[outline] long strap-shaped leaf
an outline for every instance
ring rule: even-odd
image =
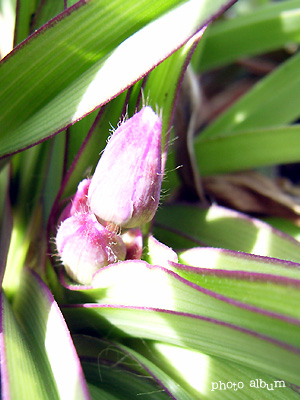
[[[1,256],[0,265],[0,281],[2,285],[9,248],[12,230],[12,217],[11,206],[8,194],[9,190],[9,168],[8,166],[2,170],[0,174],[0,186],[1,190],[0,199],[0,252]]]
[[[300,142],[300,126],[298,124],[291,126],[281,126],[234,132],[220,136],[204,139],[200,137],[195,146],[195,150],[198,166],[202,175],[212,175],[218,173],[225,173],[260,167],[270,165],[281,164],[293,162],[299,162],[300,156],[298,151]]]
[[[204,139],[211,139],[243,130],[261,129],[278,126],[293,122],[299,117],[300,81],[299,76],[300,58],[300,54],[298,52],[259,82],[249,91],[210,124],[195,140],[197,146],[200,141]]]
[[[300,26],[299,28],[300,15],[299,10],[300,4],[299,0],[287,0],[283,2],[266,2],[266,4],[238,17],[219,22],[211,26],[206,33],[205,39],[202,48],[197,53],[193,64],[196,69],[200,71],[206,70],[230,63],[242,57],[247,57],[264,53],[282,48],[289,43],[299,43],[300,37]]]
[[[166,343],[151,341],[134,341],[133,348],[169,373],[171,377],[175,378],[179,385],[193,394],[193,399],[210,400],[210,399],[219,400],[245,399],[256,400],[259,392],[259,399],[264,400],[299,399],[299,395],[285,382],[275,377],[235,363],[216,357],[212,357],[197,351],[177,346],[170,345]],[[265,382],[270,390],[265,386],[266,390],[262,390]]]
[[[2,291],[1,298],[1,310],[0,319],[2,336],[0,341],[1,371],[1,384],[2,398],[14,400],[42,400],[47,399],[56,400],[89,400],[90,398],[79,360],[74,347],[68,330],[58,307],[50,291],[41,279],[31,272],[25,269],[23,276],[22,287],[18,294],[13,310]]]
[[[299,385],[300,357],[300,320],[260,308],[247,306],[241,302],[206,289],[162,267],[150,265],[142,261],[129,261],[105,267],[95,275],[91,289],[85,289],[76,295],[88,296],[90,304],[73,304],[62,307],[72,327],[81,329],[85,328],[106,329],[112,334],[122,335],[127,334],[139,337],[165,341],[182,346],[189,347],[236,361],[265,372],[279,376]],[[114,325],[116,330],[105,323],[102,318]],[[70,294],[75,297],[76,292]]]
[[[84,335],[74,335],[74,342],[79,355],[83,363],[83,367],[86,371],[87,382],[113,393],[118,389],[118,398],[127,399],[132,399],[134,396],[151,391],[155,399],[169,399],[192,400],[193,398],[174,380],[155,364],[139,353],[116,342],[112,342]],[[98,365],[98,373],[92,374],[93,368]],[[99,379],[99,366],[101,370],[101,379]],[[129,373],[131,377],[130,382],[128,379]]]
[[[15,152],[47,138],[52,134],[75,122],[102,104],[107,102],[148,72],[182,45],[215,15],[230,5],[235,1],[218,0],[213,3],[207,0],[190,0],[185,2],[177,0],[155,1],[142,0],[138,2],[132,0],[125,2],[121,0],[81,0],[45,25],[4,59],[0,67],[0,107],[1,111],[0,122],[1,131],[0,144],[0,156]]]
[[[214,205],[206,209],[200,207],[180,204],[182,205],[176,205],[168,206],[158,210],[156,217],[154,229],[154,234],[156,238],[167,245],[177,249],[185,249],[198,246],[210,246],[224,248],[259,255],[300,262],[300,246],[298,241],[291,237],[273,228],[269,225],[257,219],[248,217],[244,214],[222,207]]]

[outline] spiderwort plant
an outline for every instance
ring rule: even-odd
[[[56,238],[56,245],[58,253],[70,277],[81,284],[90,284],[94,273],[106,265],[130,258],[138,259],[142,252],[142,242],[140,230],[135,228],[139,228],[151,220],[154,216],[158,206],[162,179],[161,162],[161,118],[147,105],[129,119],[121,124],[112,135],[99,161],[92,179],[85,179],[79,185],[73,200],[63,212],[61,219],[67,218],[59,226]],[[122,229],[123,237],[118,234]]]
[[[46,2],[31,2],[26,11],[26,1],[19,0],[14,21],[9,13],[9,34],[16,32],[15,44],[27,39],[0,63],[0,155],[5,157],[0,174],[0,269],[6,266],[3,288],[0,294],[0,348],[1,400],[53,400],[130,399],[144,395],[154,400],[169,399],[251,398],[299,398],[300,374],[300,243],[263,222],[215,204],[205,208],[194,205],[163,202],[156,213],[160,185],[172,195],[179,193],[177,186],[191,182],[184,173],[176,181],[175,145],[168,155],[165,181],[161,183],[159,136],[160,118],[147,106],[117,128],[93,176],[86,179],[97,164],[111,125],[115,126],[127,108],[130,116],[140,107],[141,89],[149,104],[161,111],[163,149],[172,125],[178,91],[188,63],[206,25],[236,0],[126,0],[90,0]],[[175,132],[188,150],[187,163],[202,176],[264,165],[299,160],[299,126],[290,124],[299,118],[299,57],[297,53],[278,68],[225,113],[218,96],[214,104],[204,84],[203,105],[191,119],[188,113],[194,99],[184,97],[182,121],[195,122],[199,112],[201,133],[195,140],[194,153],[190,126],[176,125]],[[205,31],[192,71],[205,71],[230,61],[235,63],[233,74],[240,80],[240,58],[280,48],[286,44],[299,43],[299,1],[289,0],[284,2],[266,2],[270,5],[241,16],[238,8]],[[142,235],[142,226],[156,214],[149,233]],[[62,10],[63,5],[74,4],[40,29],[38,27]],[[137,139],[131,127],[133,121],[143,128]],[[253,9],[267,1],[242,1]],[[227,84],[227,67],[216,84]],[[72,281],[59,273],[62,261]],[[214,113],[218,109],[223,114],[213,121],[207,103]],[[150,153],[156,162],[153,168],[144,160]],[[137,141],[144,150],[137,162],[136,156]],[[4,1],[0,1],[0,17],[5,16]],[[76,192],[73,199],[61,214],[62,206]],[[128,158],[122,151],[123,145],[129,149]],[[122,159],[121,174],[115,163]],[[148,124],[156,133],[148,136]],[[1,56],[6,53],[0,40]],[[60,261],[56,262],[55,253],[60,253]],[[210,70],[210,82],[216,80]],[[238,381],[238,391],[232,390]]]

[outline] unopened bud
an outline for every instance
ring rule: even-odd
[[[60,216],[58,222],[59,224],[63,221],[71,216],[76,214],[79,213],[89,213],[88,199],[87,197],[90,184],[91,180],[89,179],[85,179],[79,183],[77,189],[77,190],[71,202],[65,207]]]
[[[102,221],[107,221],[122,227],[129,228],[138,227],[150,221],[154,216],[158,206],[162,179],[161,172],[161,120],[148,105],[147,106],[119,126],[112,136],[97,166],[88,191],[88,198],[90,209]]]
[[[125,259],[126,255],[126,247],[121,238],[116,234],[104,228],[93,214],[89,213],[78,213],[68,218],[60,224],[56,237],[56,247],[67,272],[70,277],[77,282],[87,285],[91,283],[93,274],[102,267]]]
[[[87,213],[89,210],[88,203],[87,205],[88,199],[88,192],[91,181],[90,179],[85,179],[79,183],[76,193],[72,201],[72,205],[70,211],[70,215],[73,215],[79,212],[82,213]]]

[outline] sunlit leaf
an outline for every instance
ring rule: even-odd
[[[28,270],[24,270],[21,290],[15,298],[13,309],[12,309],[3,292],[1,296],[2,300],[1,310],[2,308],[1,329],[2,333],[1,360],[2,392],[7,398],[16,399],[34,399],[39,400],[46,399],[53,400],[90,399],[79,361],[68,330],[58,307],[46,285],[34,274]]]
[[[269,313],[262,309],[250,307],[197,285],[164,268],[147,264],[141,261],[130,261],[118,263],[102,269],[95,275],[91,289],[84,289],[80,292],[80,287],[70,294],[73,304],[61,307],[73,329],[99,330],[113,337],[131,336],[165,341],[171,344],[188,347],[231,360],[298,384],[300,367],[300,321],[279,314]],[[82,297],[90,300],[85,304],[76,304],[76,294],[79,302]]]
[[[153,362],[139,353],[119,343],[97,339],[92,337],[81,335],[75,335],[74,340],[79,355],[83,362],[83,366],[86,372],[87,381],[111,394],[115,394],[117,398],[126,398],[130,399],[135,395],[143,395],[150,394],[158,399],[178,398],[187,400],[192,399],[187,392]],[[95,368],[98,363],[98,369]],[[130,375],[131,379],[127,379]]]
[[[0,118],[1,130],[0,146],[1,150],[0,155],[12,153],[45,139],[54,133],[75,122],[102,104],[107,102],[139,79],[181,46],[213,16],[227,7],[235,1],[219,0],[215,2],[190,0],[185,2],[177,0],[169,0],[164,2],[143,0],[137,3],[132,0],[124,5],[123,1],[118,0],[108,1],[91,0],[78,2],[38,30],[0,63],[1,88],[0,107],[2,111]]]
[[[198,398],[205,399],[226,399],[230,400],[235,397],[239,398],[256,399],[258,389],[260,399],[294,399],[298,398],[298,394],[290,387],[288,383],[280,380],[276,377],[269,375],[233,362],[216,357],[209,356],[201,352],[161,342],[145,341],[130,341],[131,345],[145,356],[155,363],[177,381],[178,383],[192,394],[194,399]],[[264,381],[270,389],[263,390]]]
[[[250,130],[267,128],[279,126],[295,121],[300,114],[298,104],[298,98],[300,101],[300,79],[298,74],[300,63],[300,54],[297,53],[290,58],[259,82],[240,99],[231,106],[207,127],[195,141],[197,147],[199,140],[221,137],[225,134],[231,134],[243,130]]]
[[[208,175],[231,172],[271,165],[295,162],[299,162],[300,156],[297,150],[300,144],[300,129],[299,125],[270,128],[265,128],[243,131],[234,132],[210,138],[204,138],[200,137],[196,144],[195,149],[198,165],[201,174]]]
[[[286,47],[299,43],[300,39],[300,31],[299,27],[300,15],[300,5],[299,0],[291,0],[282,2],[268,2],[266,6],[256,8],[247,14],[216,23],[210,26],[205,35],[204,42],[200,52],[196,51],[193,66],[198,70],[205,70],[223,65],[231,62],[235,62],[239,58],[257,55],[281,48]]]
[[[186,249],[190,247],[209,246],[229,249],[259,255],[300,262],[300,243],[293,238],[273,228],[269,225],[257,219],[248,217],[244,214],[225,208],[215,205],[208,208],[204,208],[188,205],[176,205],[172,206],[166,206],[158,211],[155,222],[154,236],[160,241],[167,245],[176,249]]]

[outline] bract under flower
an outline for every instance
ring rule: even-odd
[[[111,138],[97,166],[88,191],[88,198],[90,209],[101,220],[111,222],[122,227],[131,228],[138,227],[150,221],[154,216],[158,206],[162,179],[161,172],[161,118],[148,106],[119,126]]]
[[[121,236],[122,239],[127,248],[126,259],[139,259],[142,257],[143,249],[143,236],[141,230],[138,228],[128,229],[125,233],[124,232]]]

